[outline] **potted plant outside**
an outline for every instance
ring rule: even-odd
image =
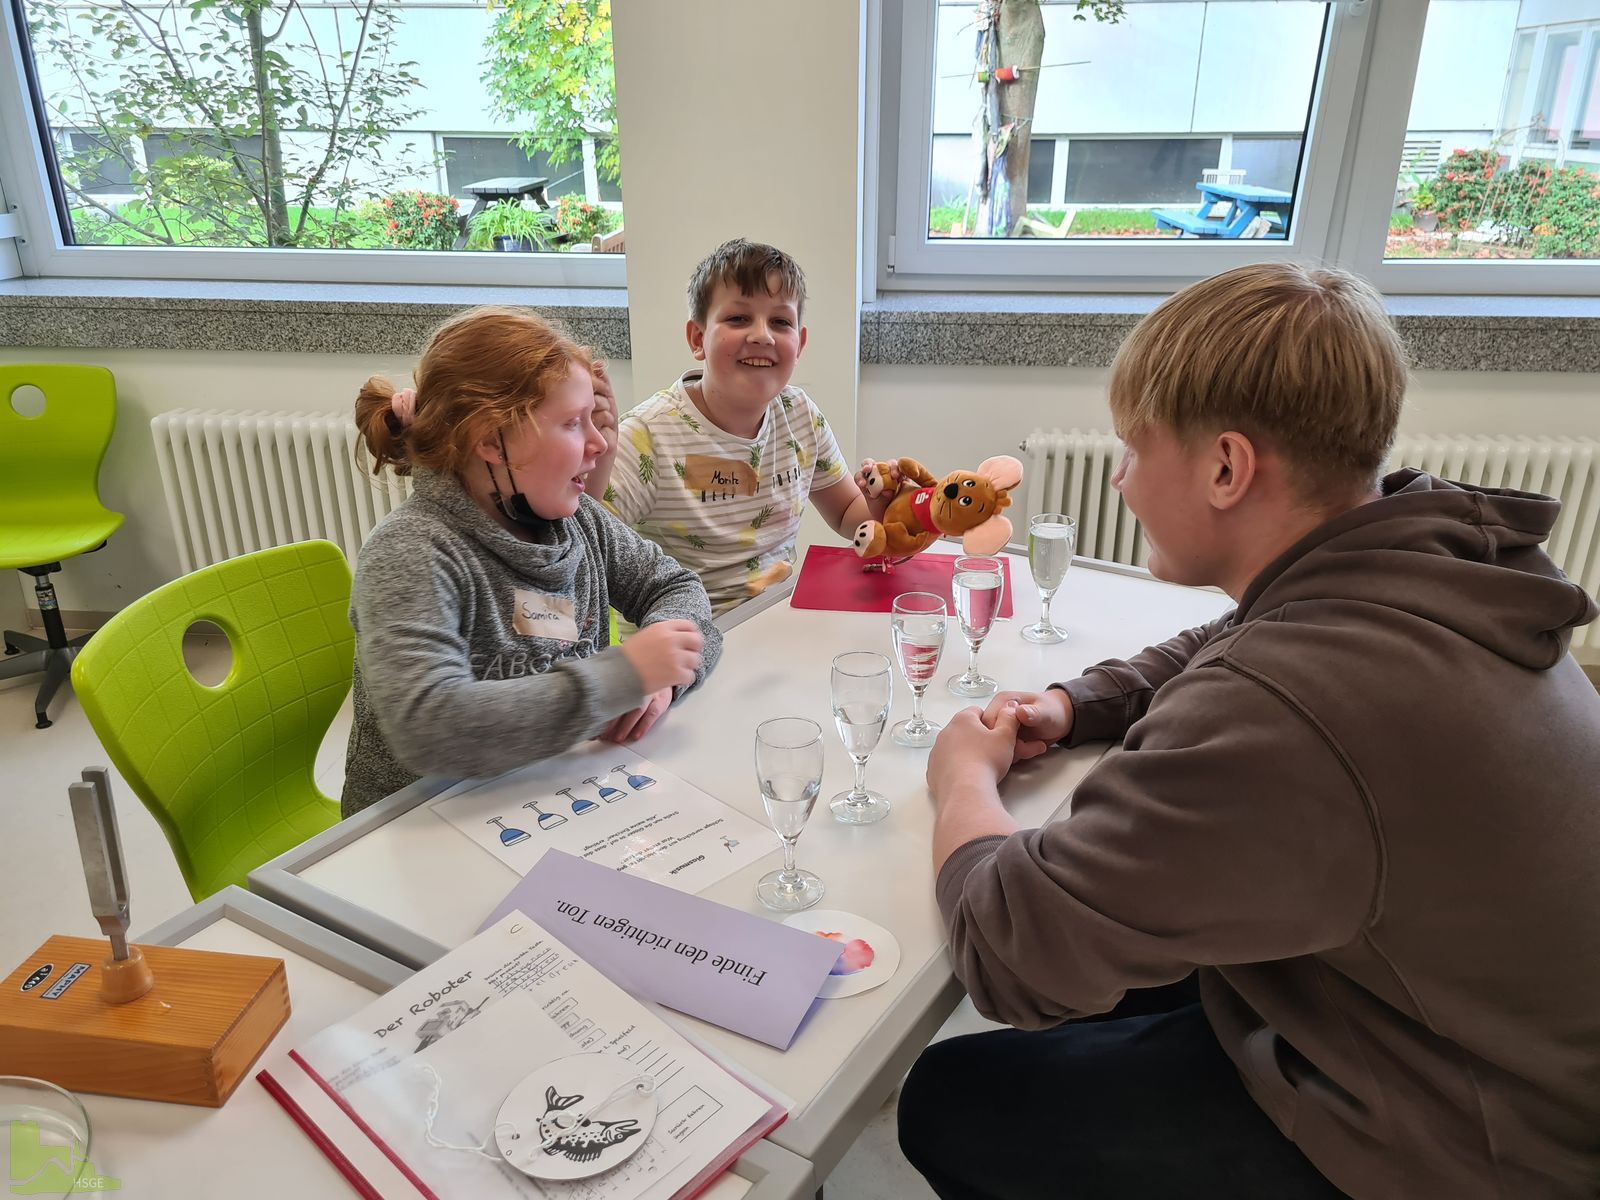
[[[525,208],[517,201],[501,199],[472,217],[469,226],[468,249],[489,249],[511,252],[540,250],[547,247],[548,226],[543,213],[535,208]]]
[[[1435,194],[1429,183],[1423,181],[1412,193],[1410,201],[1414,222],[1417,228],[1425,232],[1432,232],[1437,228],[1438,216],[1435,210],[1437,202]]]

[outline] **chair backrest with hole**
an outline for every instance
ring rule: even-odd
[[[244,884],[249,871],[337,822],[339,805],[316,788],[314,767],[318,749],[351,684],[355,637],[348,617],[352,574],[340,548],[327,541],[310,541],[248,554],[193,572],[132,603],[98,631],[73,663],[73,687],[115,767],[162,825],[193,896],[198,900],[229,884]],[[197,682],[185,663],[182,644],[185,633],[202,620],[220,628],[233,654],[227,677],[214,687]]]

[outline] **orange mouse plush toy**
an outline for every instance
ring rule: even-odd
[[[1020,461],[1009,455],[986,458],[975,471],[957,470],[938,480],[917,460],[903,457],[892,463],[869,460],[862,465],[867,496],[876,497],[894,491],[883,521],[867,521],[858,526],[852,542],[860,558],[888,563],[903,561],[927,549],[941,536],[960,537],[964,551],[970,554],[994,554],[1009,542],[1013,526],[1001,512],[1011,504],[1010,492],[1020,484],[1024,470]]]

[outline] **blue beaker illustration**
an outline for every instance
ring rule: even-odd
[[[608,804],[623,798],[627,793],[605,784],[600,783],[600,777],[585,778],[584,783],[597,787],[601,799]]]
[[[566,823],[567,819],[564,815],[553,813],[547,813],[539,809],[536,801],[523,803],[522,807],[531,809],[537,813],[537,825],[542,830],[549,830],[560,826]]]
[[[511,846],[529,838],[530,834],[523,830],[514,827],[508,828],[502,824],[504,818],[498,817],[489,818],[488,823],[496,825],[500,828],[499,838],[503,846]]]
[[[585,815],[599,807],[595,802],[582,797],[573,797],[571,788],[557,789],[557,794],[565,796],[571,803],[571,810],[575,816]]]
[[[628,787],[635,791],[639,791],[654,785],[656,781],[652,778],[641,774],[627,774],[626,779]],[[624,764],[612,769],[611,773],[625,773],[629,770]]]

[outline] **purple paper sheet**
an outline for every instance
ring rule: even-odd
[[[552,849],[548,851],[484,921],[480,931],[514,910],[521,911],[620,986],[637,995],[784,1050],[788,1048],[843,947],[835,942]]]

